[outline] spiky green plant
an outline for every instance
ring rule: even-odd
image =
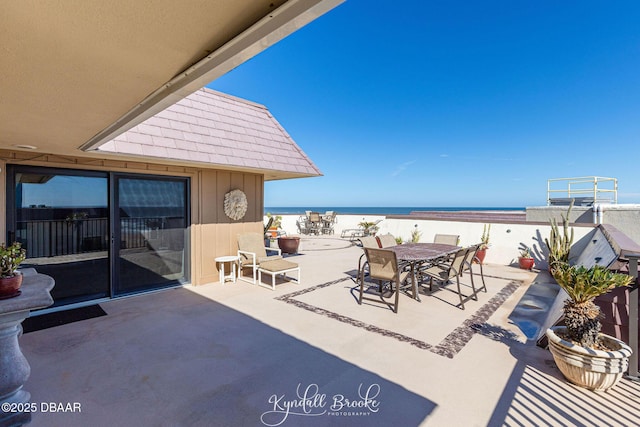
[[[605,267],[596,265],[590,268],[571,266],[567,264],[560,264],[555,268],[553,276],[562,289],[570,296],[564,303],[564,320],[570,339],[585,347],[594,347],[602,325],[599,320],[601,316],[599,307],[593,302],[596,297],[606,293],[616,287],[629,285],[634,280],[631,276],[612,272]]]
[[[18,267],[26,258],[26,250],[22,248],[20,242],[14,242],[11,246],[6,246],[3,242],[0,246],[0,277],[5,278],[13,277]]]
[[[269,217],[268,221],[266,225],[264,225],[264,233],[266,236],[267,232],[272,225],[274,221],[274,218],[270,216]]]
[[[271,216],[273,215],[269,212],[265,215],[271,220],[272,220],[270,224],[271,224],[269,228],[274,227],[277,229],[281,229],[281,222],[283,218],[281,215]]]
[[[532,258],[532,252],[531,248],[525,245],[523,245],[523,248],[519,250],[520,252],[520,257],[525,258]]]
[[[487,249],[490,245],[489,241],[490,237],[490,232],[491,224],[485,224],[483,228],[483,233],[481,237],[481,244],[479,248],[480,249]]]
[[[422,234],[422,232],[416,227],[411,233],[411,243],[418,243]]]
[[[573,201],[572,201],[567,212],[567,217],[561,214],[562,222],[562,235],[560,232],[557,222],[554,217],[551,221],[551,229],[549,239],[544,239],[549,252],[548,260],[549,272],[553,275],[555,270],[560,266],[564,264],[568,264],[569,260],[570,251],[574,238],[574,232],[573,228],[569,229],[569,218],[571,210],[573,206]]]
[[[358,225],[364,229],[364,234],[367,235],[375,235],[379,229],[376,222],[365,221],[361,221]]]

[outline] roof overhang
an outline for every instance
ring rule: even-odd
[[[202,88],[96,149],[101,154],[124,158],[133,156],[157,163],[186,164],[193,167],[232,170],[263,174],[266,180],[318,176],[322,173],[265,106],[206,88]]]
[[[34,1],[7,2],[0,17],[0,36],[3,41],[3,59],[0,63],[0,148],[27,149],[55,154],[82,155],[126,131],[239,65],[336,6],[345,0],[233,0],[210,0],[206,2],[163,0],[151,3],[134,1],[82,2],[64,7],[55,2]]]

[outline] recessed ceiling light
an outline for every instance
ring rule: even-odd
[[[23,149],[34,150],[38,148],[38,147],[30,145],[18,144],[14,144],[13,146],[17,148]]]

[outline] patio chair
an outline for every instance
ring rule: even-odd
[[[434,237],[434,243],[441,244],[445,244],[455,246],[457,246],[459,242],[459,235],[441,234],[436,234]],[[453,254],[447,258],[450,259],[448,260],[452,260]]]
[[[395,237],[392,234],[388,233],[387,234],[379,236],[377,236],[378,241],[381,248],[387,248],[392,246],[396,246],[397,244]]]
[[[321,230],[322,234],[333,234],[334,232],[334,225],[336,221],[336,213],[333,211],[326,211],[326,213],[321,217],[322,221],[322,228]]]
[[[262,235],[258,233],[244,233],[237,236],[238,246],[239,270],[238,279],[255,285],[257,282],[257,271],[261,263],[269,261],[282,259],[280,248],[269,248],[264,246],[264,239]],[[252,272],[252,278],[251,282],[248,278],[243,277],[242,272],[244,268],[251,268]],[[272,251],[277,252],[277,255],[268,256],[266,251]]]
[[[384,300],[385,296],[382,285],[379,285],[379,293],[380,299],[364,296],[364,273],[361,278],[358,303],[361,305],[363,300],[381,302],[391,308],[397,314],[398,308],[400,289],[401,284],[406,281],[409,276],[409,272],[401,272],[398,267],[397,258],[395,252],[386,249],[364,248],[365,254],[370,272],[370,278],[380,280],[381,282],[389,282],[389,287],[391,294],[396,293],[393,305]]]
[[[440,234],[436,234],[434,237],[434,243],[446,244],[454,246],[457,246],[459,241],[459,235]]]
[[[296,220],[296,225],[299,233],[302,234],[310,234],[310,230],[308,221],[306,217],[307,216],[300,216],[298,220]]]
[[[364,236],[359,239],[361,243],[363,248],[380,248],[377,238],[373,236]],[[356,283],[364,274],[364,269],[366,265],[366,260],[363,264],[363,258],[366,256],[364,252],[360,257],[358,263],[358,268],[357,272]]]
[[[472,280],[472,288],[473,294],[469,295],[463,294],[460,287],[460,278],[469,248],[464,248],[457,251],[450,261],[449,260],[429,266],[419,271],[422,277],[426,276],[429,280],[429,288],[431,292],[434,279],[435,280],[443,284],[443,285],[455,279],[460,302],[459,307],[463,310],[465,309],[464,302],[469,299],[477,300],[477,296],[475,288]]]
[[[478,245],[473,245],[468,248],[468,251],[463,264],[461,272],[461,276],[465,271],[468,271],[471,278],[473,290],[475,287],[473,284],[473,271],[472,267],[474,259],[476,259],[476,254],[482,244],[476,244]],[[478,262],[477,265],[479,265],[480,270],[480,274],[482,282],[482,287],[477,290],[484,290],[485,294],[487,291],[483,273],[483,268],[482,263]]]
[[[310,233],[313,233],[317,235],[321,232],[322,226],[322,220],[320,214],[317,212],[310,212],[308,222],[308,227],[310,231]]]

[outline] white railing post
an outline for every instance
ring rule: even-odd
[[[612,202],[617,205],[617,179],[613,178],[593,176],[587,177],[559,178],[547,180],[547,206],[553,205],[554,199],[551,194],[559,194],[566,195],[566,203],[573,198],[578,206],[584,198],[588,203],[590,198],[593,204],[605,202],[612,200],[605,197],[604,200],[602,197],[613,193]],[[557,183],[556,188],[552,188],[552,183]],[[564,202],[563,198],[560,198],[559,202]],[[610,188],[608,183],[612,183],[612,188]],[[605,184],[604,188],[598,184]],[[566,184],[566,187],[557,187]],[[578,197],[582,195],[587,197]],[[589,187],[585,188],[588,183]]]

